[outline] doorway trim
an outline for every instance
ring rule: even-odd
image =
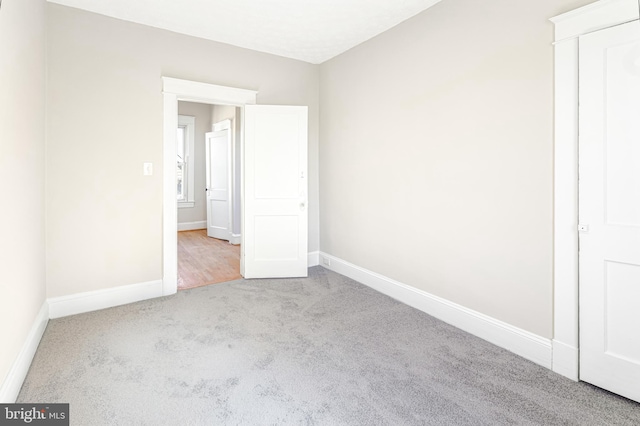
[[[553,293],[554,311],[552,350],[552,370],[573,380],[579,380],[579,340],[578,209],[578,149],[579,99],[578,95],[579,79],[578,49],[580,36],[614,26],[638,20],[638,0],[601,0],[585,6],[550,19],[555,25],[555,95],[554,168],[554,289]]]
[[[176,149],[176,131],[178,124],[178,101],[185,101],[209,104],[223,104],[241,107],[241,118],[244,114],[244,106],[248,104],[256,104],[257,91],[217,85],[162,76],[163,100],[163,221],[162,227],[163,233],[162,239],[163,265],[162,294],[166,296],[177,292],[177,204],[175,155]]]

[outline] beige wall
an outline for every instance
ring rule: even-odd
[[[178,114],[195,117],[194,164],[195,169],[194,172],[195,183],[194,191],[195,205],[191,208],[178,208],[178,223],[186,223],[202,221],[206,221],[205,168],[205,133],[211,132],[211,105],[180,101],[178,104]]]
[[[163,116],[161,75],[227,86],[258,90],[258,103],[308,105],[310,112],[309,144],[310,174],[310,250],[318,250],[318,182],[317,178],[318,126],[318,67],[309,64],[114,19],[54,4],[48,4],[48,92],[47,107],[49,112],[47,166],[47,262],[48,296],[52,297],[162,279],[162,124]],[[154,176],[142,176],[142,164],[147,161],[154,162]]]
[[[593,2],[589,0],[545,0],[524,4],[507,0],[449,0],[320,67],[116,20],[37,0],[4,0],[0,14],[0,172],[9,208],[0,209],[0,259],[4,276],[0,288],[0,384],[21,348],[45,297],[45,253],[48,296],[53,297],[161,278],[162,106],[161,75],[258,90],[259,103],[310,105],[310,251],[318,250],[318,174],[319,90],[322,96],[322,250],[546,337],[551,337],[551,281],[552,95],[551,16]],[[142,177],[142,162],[153,161],[155,176]],[[47,117],[45,130],[45,56],[48,61]],[[45,50],[45,11],[48,15],[48,43]]]
[[[546,0],[519,3],[511,0],[447,0],[377,37],[321,65],[321,149],[320,154],[321,250],[340,258],[545,337],[552,336],[552,306],[553,65],[552,46],[553,27],[548,18],[592,1]]]
[[[236,107],[228,105],[214,105],[212,109],[212,123],[217,123],[226,119],[235,119],[237,114],[236,113]]]
[[[45,299],[44,198],[45,102],[45,15],[46,5],[44,0],[3,0],[0,15],[0,180],[3,184],[3,206],[0,210],[0,270],[2,274],[0,286],[0,385],[2,384],[10,368],[24,344],[35,318]]]

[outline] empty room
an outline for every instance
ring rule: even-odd
[[[185,0],[181,1],[1,0],[0,9],[0,169],[7,198],[0,212],[0,424],[43,423],[83,425],[234,424],[640,425],[640,207],[640,2],[633,0],[341,0]]]

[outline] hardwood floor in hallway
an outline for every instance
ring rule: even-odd
[[[178,231],[178,290],[181,290],[240,279],[240,245],[232,245],[226,241],[208,237],[206,230]]]

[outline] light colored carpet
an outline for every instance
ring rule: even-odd
[[[576,383],[389,298],[340,275],[315,266],[307,279],[237,281],[184,291],[172,296],[50,321],[17,402],[70,402],[71,425],[259,425],[276,424],[335,425],[640,425],[640,405],[583,383]]]

